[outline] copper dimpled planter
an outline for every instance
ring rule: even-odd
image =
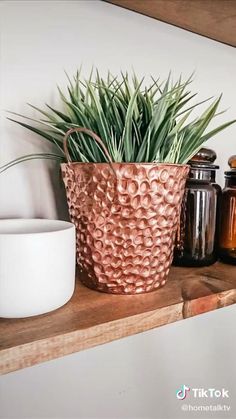
[[[103,292],[119,294],[135,294],[151,292],[164,285],[167,279],[173,255],[175,236],[179,221],[180,209],[185,187],[186,180],[189,169],[187,165],[156,163],[113,163],[109,157],[110,163],[65,163],[61,164],[62,174],[65,185],[71,221],[75,224],[77,235],[77,260],[81,273],[81,280],[86,286]],[[99,142],[108,157],[107,151],[102,142],[94,133],[84,128],[68,130],[64,140],[65,153],[68,159],[67,138],[72,132],[77,131],[85,132]]]

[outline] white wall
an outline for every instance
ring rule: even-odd
[[[31,116],[37,115],[25,104],[29,102],[41,107],[45,101],[56,105],[56,84],[66,85],[64,69],[71,74],[83,63],[85,76],[93,64],[105,73],[108,68],[113,72],[134,68],[139,75],[144,74],[165,77],[171,68],[175,77],[182,73],[187,77],[194,69],[196,73],[193,89],[199,92],[199,99],[223,93],[222,109],[229,108],[226,115],[219,117],[219,122],[234,118],[236,114],[235,86],[236,78],[236,54],[233,48],[154,20],[99,1],[81,1],[6,1],[0,3],[1,29],[1,60],[0,85],[1,109],[7,109]],[[179,411],[171,393],[177,385],[185,383],[191,386],[214,386],[235,387],[235,336],[234,307],[190,320],[122,341],[4,377],[2,381],[2,418],[83,418],[87,417],[102,418],[143,418],[172,419],[192,417]],[[0,217],[33,217],[64,218],[66,214],[66,203],[63,189],[53,165],[43,162],[31,162],[14,168],[0,176]],[[21,155],[48,149],[48,145],[38,137],[7,121],[2,111],[0,146],[0,165]],[[236,124],[217,136],[210,144],[217,152],[221,169],[220,180],[223,184],[223,171],[227,166],[227,159],[232,154],[236,154]],[[235,412],[222,417],[234,419]],[[118,368],[114,368],[113,357],[117,360]]]

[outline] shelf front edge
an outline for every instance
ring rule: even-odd
[[[0,351],[0,373],[4,374],[51,360],[116,340],[125,337],[153,329],[157,327],[161,326],[204,313],[236,303],[236,289],[232,289],[220,293],[202,297],[194,300],[182,302],[165,307],[105,323],[88,328],[74,331],[69,333],[63,334],[13,347]]]

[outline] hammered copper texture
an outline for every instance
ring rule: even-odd
[[[85,285],[100,291],[119,294],[135,294],[152,291],[164,285],[166,281],[173,255],[173,248],[185,183],[189,168],[185,165],[142,163],[113,163],[111,168],[110,163],[71,163],[62,165],[62,173],[65,184],[71,220],[75,224],[77,232],[77,262],[82,271]]]

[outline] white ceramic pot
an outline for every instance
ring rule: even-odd
[[[0,317],[11,318],[27,317],[42,314],[58,308],[67,302],[73,294],[75,283],[75,226],[71,223],[57,220],[35,219],[14,219],[10,220],[0,220]]]

